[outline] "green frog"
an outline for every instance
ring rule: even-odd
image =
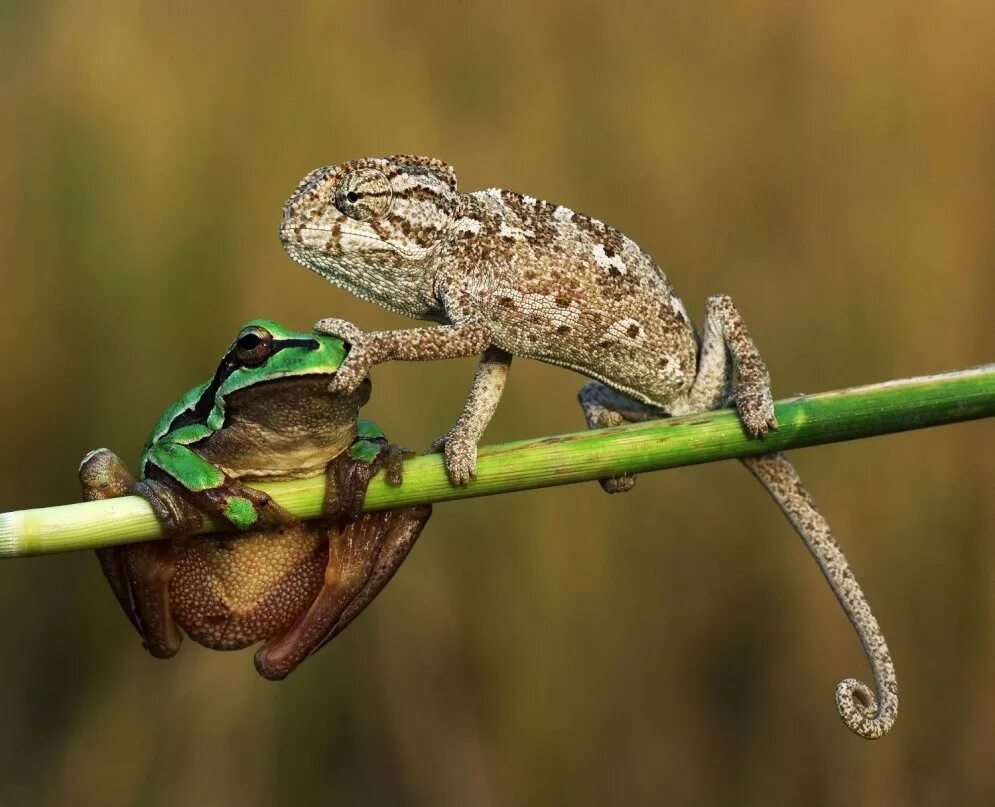
[[[432,512],[428,505],[362,514],[361,507],[370,478],[384,467],[390,484],[400,484],[402,451],[389,443],[375,423],[358,418],[358,410],[369,400],[371,385],[367,378],[353,393],[328,393],[328,385],[354,345],[335,336],[291,331],[262,318],[243,327],[210,380],[190,390],[163,414],[143,448],[137,481],[118,457],[105,448],[88,453],[79,470],[85,500],[93,500],[135,494],[148,500],[168,539],[96,550],[102,568],[123,610],[153,657],[168,658],[176,653],[182,640],[181,628],[196,642],[219,651],[239,649],[266,640],[254,657],[257,671],[265,678],[279,681],[346,627],[381,591],[406,557]],[[325,518],[302,522],[241,480],[300,478],[326,474]],[[231,525],[232,530],[212,535],[192,535],[202,525],[203,511]]]

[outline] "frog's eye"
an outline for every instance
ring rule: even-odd
[[[271,333],[263,327],[251,326],[243,329],[235,343],[235,357],[241,365],[258,365],[267,359],[272,354],[273,338]]]
[[[341,180],[336,192],[336,207],[348,217],[362,221],[375,221],[383,217],[389,209],[392,196],[390,184],[387,178],[381,171],[372,168],[353,171],[345,175]]]

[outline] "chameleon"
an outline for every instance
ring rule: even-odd
[[[340,392],[360,383],[373,365],[392,360],[431,360],[482,355],[463,409],[452,428],[432,445],[443,453],[451,483],[465,485],[474,478],[478,443],[499,402],[514,355],[577,370],[591,379],[580,389],[579,400],[590,428],[611,427],[627,421],[693,414],[735,404],[747,435],[760,439],[777,426],[768,370],[738,310],[727,295],[713,295],[706,300],[704,326],[699,334],[669,279],[652,257],[627,236],[603,222],[535,197],[497,188],[461,194],[453,166],[430,156],[398,155],[319,167],[304,175],[283,208],[279,238],[291,259],[360,298],[407,317],[438,323],[435,327],[363,332],[342,318],[319,320],[314,329],[357,341],[331,385]],[[884,636],[827,524],[790,462],[779,452],[741,460],[775,499],[815,558],[860,639],[873,674],[875,691],[854,678],[837,685],[836,708],[849,729],[867,739],[882,737],[896,721],[898,702],[895,670]],[[600,481],[608,493],[625,492],[635,483],[630,475]]]

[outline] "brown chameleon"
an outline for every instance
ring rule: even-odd
[[[453,484],[467,484],[475,475],[477,445],[499,401],[513,354],[570,368],[591,377],[579,395],[589,427],[613,426],[631,420],[691,414],[736,404],[746,433],[758,439],[777,426],[767,369],[735,306],[725,294],[708,298],[702,334],[695,331],[685,308],[662,269],[630,238],[600,221],[528,195],[496,189],[460,194],[452,166],[431,157],[366,158],[316,169],[303,178],[283,209],[280,240],[292,259],[356,295],[408,317],[441,323],[441,327],[363,333],[344,320],[324,319],[315,328],[358,341],[332,384],[340,392],[360,384],[372,365],[391,360],[427,360],[482,355],[465,407],[452,429],[437,441]],[[768,490],[806,542],[858,633],[874,674],[876,693],[852,678],[838,684],[836,706],[847,725],[859,735],[873,739],[889,731],[897,713],[897,686],[892,662],[881,631],[827,525],[789,462],[780,453],[742,460]],[[608,492],[628,491],[635,479],[625,476],[601,481]]]

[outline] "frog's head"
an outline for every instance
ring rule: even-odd
[[[243,327],[223,358],[203,397],[211,399],[215,406],[208,424],[214,428],[220,428],[219,418],[226,422],[234,417],[255,422],[269,430],[302,429],[330,427],[353,422],[359,407],[368,402],[371,386],[368,379],[351,395],[332,395],[327,390],[328,384],[343,362],[350,348],[348,343],[335,336],[289,330],[270,320],[256,318]]]
[[[431,157],[395,156],[387,158],[366,158],[316,169],[305,176],[285,205],[280,232],[281,243],[292,259],[361,297],[390,307],[391,297],[403,292],[404,283],[415,284],[434,248],[446,235],[457,208],[456,174],[450,165]]]

